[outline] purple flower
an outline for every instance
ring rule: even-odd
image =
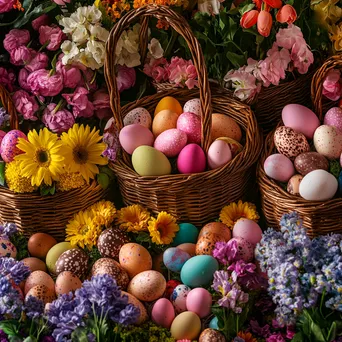
[[[213,255],[221,264],[226,265],[227,265],[236,260],[238,255],[238,245],[236,240],[231,240],[227,242],[218,242],[215,244],[215,248],[213,251]]]
[[[60,109],[56,111],[57,104],[51,102],[44,111],[43,114],[42,120],[46,127],[50,129],[52,132],[60,134],[60,133],[68,131],[73,125],[75,121],[73,114],[69,111],[65,109]]]
[[[286,341],[281,334],[282,333],[276,333],[274,334],[273,334],[267,338],[266,337],[266,342],[286,342]]]
[[[23,301],[19,291],[14,288],[10,283],[8,279],[3,276],[0,280],[0,317],[5,316],[11,319],[18,319],[21,315],[23,307]],[[1,275],[4,274],[0,271]],[[0,259],[5,259],[4,257]]]
[[[7,336],[3,330],[0,330],[0,342],[8,342]]]
[[[239,279],[237,278],[247,277],[255,273],[256,265],[252,263],[250,263],[246,264],[243,260],[239,260],[237,261],[228,267],[228,270],[233,272],[231,275],[233,280],[235,282]]]
[[[25,299],[25,311],[27,316],[32,319],[37,319],[41,317],[43,315],[44,311],[44,306],[45,308],[44,302],[40,300],[35,297],[30,295],[29,297]]]
[[[1,107],[0,110],[0,127],[3,126],[7,125],[7,124],[9,121],[10,117],[6,110],[4,109],[6,108]]]
[[[103,153],[103,156],[107,157],[110,160],[114,162],[116,159],[119,146],[119,141],[118,134],[116,131],[114,134],[110,133],[105,133],[103,136],[103,142],[107,144],[107,148],[106,149]]]
[[[243,338],[239,337],[235,337],[233,341],[234,342],[245,342],[245,340]]]
[[[12,258],[11,258],[4,257],[0,258],[0,273],[2,277],[8,277],[8,278],[13,280],[16,285],[18,285],[29,276],[30,272],[30,270],[23,262],[17,261],[16,260]]]
[[[259,321],[254,320],[250,320],[249,324],[253,333],[256,334],[261,337],[265,338],[269,336],[270,334],[270,327],[267,323],[265,326],[261,327],[258,322]]]

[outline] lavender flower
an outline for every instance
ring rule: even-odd
[[[40,300],[33,296],[29,296],[25,301],[25,311],[27,316],[32,319],[38,319],[43,316],[44,310],[44,306],[45,308],[44,302]]]
[[[8,342],[7,336],[3,330],[0,330],[0,342]]]
[[[4,225],[0,225],[0,235],[3,235],[9,238],[15,234],[18,233],[18,229],[15,223],[5,223]]]
[[[1,107],[0,110],[0,127],[8,124],[10,119],[10,116],[9,115],[5,109],[6,108]]]
[[[252,263],[248,263],[246,264],[243,260],[239,260],[234,263],[228,267],[228,271],[232,271],[231,277],[235,283],[239,278],[243,278],[243,277],[247,278],[251,276],[251,275],[255,273],[256,265]]]
[[[107,144],[107,148],[106,149],[103,153],[103,155],[113,162],[115,162],[117,155],[118,150],[120,145],[119,143],[119,139],[118,132],[116,131],[112,133],[105,133],[103,136],[103,142]]]
[[[23,301],[18,290],[14,289],[7,278],[1,276],[0,281],[0,316],[3,317],[13,319],[18,319],[21,315],[22,310],[23,306]]]
[[[15,259],[7,257],[2,257],[4,258],[0,258],[0,272],[1,276],[5,277],[6,276],[13,280],[16,285],[18,285],[29,276],[30,272],[30,270],[23,262],[17,261]]]

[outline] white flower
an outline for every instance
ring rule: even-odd
[[[60,21],[59,19],[59,25],[63,26],[64,27],[63,32],[67,34],[70,33],[72,33],[76,28],[78,24],[76,21],[71,18],[67,17],[63,17]]]
[[[103,66],[105,58],[105,43],[97,41],[91,40],[89,42],[88,40],[86,51],[88,51],[92,56],[99,66],[99,68]]]
[[[91,24],[95,24],[100,22],[102,17],[102,12],[98,9],[93,5],[94,6],[89,6],[79,7],[76,12],[74,12],[71,16],[72,19],[77,22],[81,24],[85,24],[87,22]]]
[[[153,38],[148,45],[148,49],[151,56],[155,59],[159,59],[163,57],[164,51],[160,43],[157,39]]]
[[[81,45],[87,42],[89,38],[89,33],[85,26],[80,24],[77,27],[72,34],[72,41],[78,44],[79,45]]]
[[[99,25],[90,25],[89,29],[91,36],[92,39],[94,39],[104,42],[108,41],[109,31]]]
[[[207,13],[211,15],[214,14],[216,15],[220,13],[220,1],[216,0],[199,0],[198,3],[198,10],[203,13]]]
[[[68,40],[65,40],[61,45],[62,53],[63,51],[64,55],[62,58],[62,63],[65,65],[74,60],[75,57],[79,54],[79,50],[76,44],[75,43]]]
[[[75,61],[77,61],[81,63],[87,67],[91,68],[93,70],[99,69],[101,66],[93,57],[92,53],[86,48],[85,50],[80,53]]]

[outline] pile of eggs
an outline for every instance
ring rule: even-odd
[[[236,154],[242,150],[241,144],[242,134],[240,127],[232,118],[222,114],[212,114],[211,144],[207,156],[201,147],[201,107],[199,98],[192,99],[185,103],[183,108],[175,98],[169,97],[163,97],[155,109],[153,120],[149,112],[141,107],[132,110],[124,117],[124,125],[119,134],[119,140],[122,147],[128,154],[132,155],[132,164],[135,171],[141,176],[158,176],[171,174],[172,170],[171,164],[168,158],[177,158],[177,171],[183,174],[204,172],[207,168],[212,169],[221,167],[234,158]]]
[[[329,161],[338,160],[342,167],[342,109],[338,107],[334,107],[327,112],[324,119],[324,124],[321,125],[316,115],[309,109],[301,105],[295,104],[291,104],[284,107],[282,113],[282,118],[284,125],[277,128],[274,134],[274,143],[278,153],[270,155],[264,162],[264,168],[266,175],[275,180],[283,183],[287,183],[287,191],[293,195],[300,196],[306,200],[319,201],[323,201],[331,199],[336,195],[338,188],[342,189],[342,172],[337,179],[329,171]],[[314,145],[312,149],[310,145]]]

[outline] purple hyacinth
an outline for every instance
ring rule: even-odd
[[[5,277],[6,276],[12,279],[16,285],[18,285],[29,276],[30,272],[30,270],[23,262],[15,260],[15,259],[7,257],[4,257],[0,258],[0,272],[1,276]]]
[[[0,127],[3,126],[7,125],[9,123],[10,117],[8,113],[5,109],[6,108],[1,107],[0,110]]]
[[[0,280],[0,317],[8,317],[12,319],[19,319],[23,308],[23,301],[20,294],[18,290],[14,289],[8,279],[3,276]]]
[[[45,308],[44,302],[40,300],[33,296],[29,296],[25,301],[25,311],[27,316],[32,319],[36,319],[41,318],[44,312],[44,306]]]
[[[9,238],[15,234],[18,233],[18,229],[15,223],[6,223],[2,225],[0,225],[0,235],[3,235]]]

